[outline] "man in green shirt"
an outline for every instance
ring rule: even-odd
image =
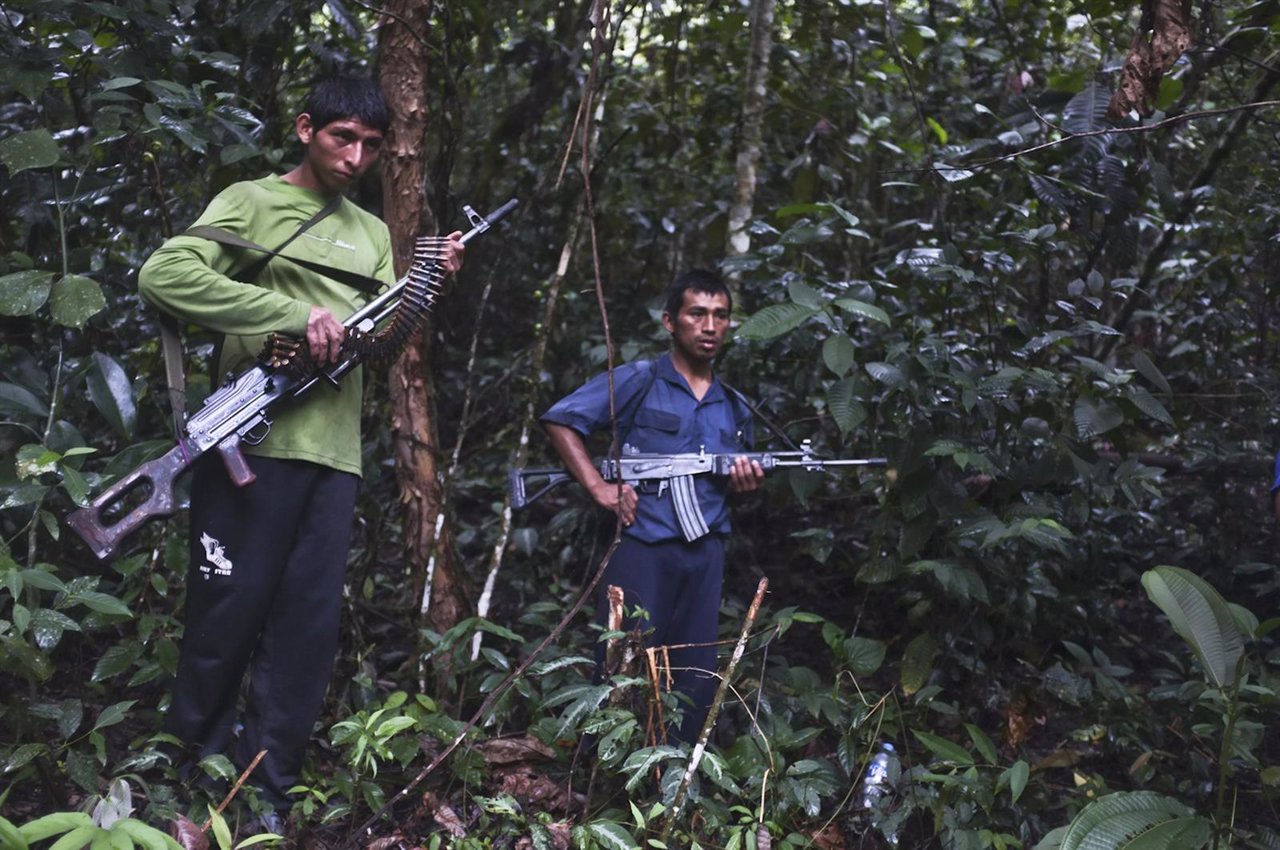
[[[343,585],[361,462],[361,377],[358,368],[345,378],[341,392],[318,391],[276,416],[265,441],[245,448],[256,482],[241,489],[231,482],[216,452],[198,461],[192,486],[190,558],[184,636],[166,729],[187,744],[188,767],[209,755],[228,752],[241,770],[263,749],[267,754],[250,779],[277,814],[261,824],[277,832],[289,806],[288,789],[297,783],[311,729],[319,714],[337,649]],[[189,234],[168,239],[148,260],[139,273],[139,290],[147,301],[179,318],[224,335],[215,374],[236,373],[254,362],[270,332],[304,336],[312,358],[322,364],[337,360],[345,331],[341,321],[366,303],[364,293],[286,259],[296,258],[394,283],[390,237],[386,224],[341,196],[377,159],[391,119],[383,95],[371,80],[335,76],[315,85],[294,125],[304,149],[302,163],[286,174],[231,185],[213,200],[195,224],[216,227],[272,250],[288,241],[280,256],[248,273],[261,255]],[[441,262],[447,274],[460,269],[463,250],[460,231],[449,235]],[[238,716],[237,697],[246,671],[250,678],[243,718]],[[300,229],[336,197],[337,208],[299,233]]]

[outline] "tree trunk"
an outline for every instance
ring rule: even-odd
[[[734,199],[730,210],[726,243],[726,257],[734,257],[747,253],[750,248],[750,237],[747,230],[753,211],[756,182],[756,167],[761,155],[763,118],[766,104],[766,85],[771,47],[774,12],[774,0],[753,0],[751,12],[751,46],[742,111],[741,135],[736,159]]]
[[[451,527],[441,512],[443,494],[439,466],[438,436],[435,418],[433,376],[429,369],[426,342],[430,335],[424,330],[410,344],[391,369],[389,380],[396,476],[404,512],[405,564],[426,626],[441,633],[463,619],[468,608],[454,552]],[[386,6],[379,37],[379,79],[391,109],[392,121],[382,154],[384,215],[391,233],[398,276],[407,271],[416,235],[435,232],[435,220],[424,195],[428,107],[426,102],[427,54],[423,40],[428,28],[433,4],[428,0],[392,0]]]

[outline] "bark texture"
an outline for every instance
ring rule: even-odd
[[[763,139],[763,122],[766,103],[766,84],[772,40],[774,13],[774,0],[753,0],[751,14],[751,49],[743,101],[741,133],[735,167],[735,186],[733,202],[730,209],[726,249],[726,257],[740,256],[750,251],[750,237],[747,230],[753,211],[756,182],[756,168],[762,153]]]
[[[423,600],[424,625],[436,631],[445,631],[466,616],[467,606],[453,546],[451,525],[440,513],[443,500],[438,431],[435,417],[434,386],[428,354],[429,325],[414,338],[390,370],[389,383],[396,474],[404,516],[405,562],[417,599]],[[425,139],[428,125],[426,36],[433,6],[431,0],[394,0],[387,4],[379,36],[379,79],[391,109],[392,121],[382,154],[384,215],[391,232],[397,275],[407,271],[415,236],[436,231],[434,218],[425,198],[426,161]]]
[[[1142,22],[1134,36],[1122,72],[1119,86],[1108,107],[1107,118],[1118,122],[1133,109],[1141,116],[1146,117],[1152,114],[1163,76],[1190,46],[1192,38],[1191,20],[1189,4],[1181,0],[1145,0]]]

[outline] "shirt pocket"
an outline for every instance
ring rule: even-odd
[[[679,451],[681,447],[680,432],[682,421],[679,415],[666,411],[650,408],[641,408],[636,414],[632,428],[627,437],[627,443],[640,452],[651,453],[667,453]]]

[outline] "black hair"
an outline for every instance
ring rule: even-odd
[[[390,111],[380,87],[372,79],[350,76],[335,76],[322,79],[314,86],[306,97],[302,111],[310,115],[312,127],[317,131],[335,121],[353,118],[384,133],[388,131],[390,124]]]
[[[690,290],[710,295],[724,294],[728,300],[728,305],[731,312],[733,304],[732,293],[719,275],[713,271],[702,269],[693,269],[679,276],[668,288],[663,312],[670,315],[674,321],[683,305],[685,292]]]

